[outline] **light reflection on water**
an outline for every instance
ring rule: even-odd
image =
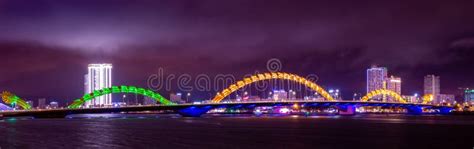
[[[257,116],[250,114],[214,114],[210,115],[204,115],[198,119],[221,118],[244,119],[253,119],[257,118],[264,119],[307,119],[351,119],[361,121],[373,122],[378,123],[404,123],[427,124],[464,124],[468,125],[470,124],[474,125],[474,118],[471,120],[455,119],[459,116],[450,117],[452,116],[432,115],[414,116],[397,114],[379,115],[355,115],[351,116],[331,115],[313,115],[309,116],[299,115],[275,114],[266,114]],[[155,114],[80,114],[76,115],[71,115],[67,116],[67,119],[161,119],[181,119],[185,122],[193,122],[194,118],[182,117],[177,114],[163,114],[159,115]],[[14,122],[18,120],[30,120],[33,118],[10,118],[6,121]]]

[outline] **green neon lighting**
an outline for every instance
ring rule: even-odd
[[[177,103],[174,103],[164,98],[164,97],[157,93],[151,90],[137,87],[133,86],[127,86],[123,85],[121,86],[113,86],[109,88],[105,88],[100,90],[96,90],[91,93],[85,94],[82,98],[74,100],[74,102],[67,107],[70,108],[78,108],[82,106],[85,102],[93,99],[97,97],[109,94],[122,93],[130,93],[137,94],[145,96],[150,97],[156,101],[157,101],[164,105],[174,105]]]
[[[111,94],[112,93],[112,89],[108,88],[106,88],[102,90],[103,92],[101,93],[106,94]]]
[[[129,86],[128,88],[128,92],[131,93],[136,93],[137,92],[137,88],[133,86]]]
[[[116,86],[112,86],[112,93],[120,93],[121,92],[120,87]]]
[[[5,91],[4,91],[1,96],[3,101],[8,104],[9,104],[13,107],[15,107],[17,105],[21,107],[21,108],[26,110],[31,109],[31,105],[30,105],[24,101],[24,100],[17,96],[9,92]]]
[[[137,91],[138,94],[143,94],[144,96],[145,92],[145,89],[141,88],[138,88]]]
[[[120,87],[121,91],[121,92],[126,93],[128,93],[129,92],[128,87],[129,86],[122,86]]]

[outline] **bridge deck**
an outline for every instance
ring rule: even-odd
[[[366,102],[356,101],[293,101],[289,100],[287,101],[265,101],[243,102],[230,102],[214,103],[192,104],[163,105],[137,106],[115,107],[89,108],[67,109],[44,109],[26,110],[6,111],[0,112],[0,116],[5,117],[31,116],[40,117],[65,117],[66,115],[77,114],[108,113],[131,112],[146,111],[169,110],[178,110],[191,107],[199,107],[220,108],[240,106],[286,106],[295,104],[299,104],[311,107],[312,106],[342,106],[346,105],[365,106],[375,106],[398,107],[405,107],[416,106],[434,108],[449,107],[447,106],[442,106],[426,104],[405,103],[387,102],[376,102],[370,101]]]

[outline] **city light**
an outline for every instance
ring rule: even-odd
[[[391,79],[390,82],[401,83],[401,80],[399,79]]]
[[[299,109],[299,105],[295,103],[294,105],[293,103],[293,108],[295,109]]]
[[[285,108],[281,108],[279,111],[279,113],[284,114],[289,114],[290,110],[291,109]]]

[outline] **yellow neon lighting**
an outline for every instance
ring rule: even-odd
[[[384,89],[378,89],[380,90],[375,90],[368,93],[363,97],[362,96],[361,101],[367,101],[372,98],[379,95],[387,95],[392,97],[396,100],[402,103],[407,103],[405,99],[402,98],[402,96],[395,92],[390,90]]]
[[[432,101],[433,101],[434,96],[431,94],[426,94],[422,97],[423,101],[422,103],[425,104],[427,104],[431,102]]]
[[[325,90],[320,86],[304,78],[294,74],[292,74],[281,72],[270,72],[272,73],[267,73],[257,74],[236,82],[236,83],[231,85],[227,88],[217,93],[217,95],[213,98],[212,102],[217,103],[221,101],[232,93],[243,87],[256,82],[261,81],[274,79],[289,80],[299,83],[315,91],[319,94],[324,98],[330,101],[334,101],[333,97]]]

